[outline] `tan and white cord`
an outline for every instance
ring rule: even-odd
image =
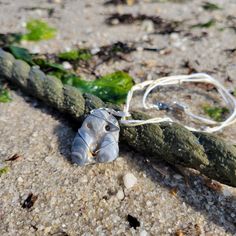
[[[145,124],[158,123],[166,121],[169,122],[174,122],[171,118],[166,116],[162,118],[160,117],[156,117],[146,120],[130,120],[126,118],[130,116],[129,109],[130,111],[130,105],[134,92],[146,89],[143,96],[142,100],[142,104],[145,109],[153,109],[160,110],[159,106],[153,103],[148,103],[147,100],[148,95],[152,92],[152,90],[158,87],[165,86],[175,85],[179,84],[180,85],[184,83],[204,83],[213,84],[223,99],[226,104],[229,108],[230,114],[227,119],[221,122],[218,122],[192,113],[187,106],[179,104],[178,105],[184,112],[194,120],[197,120],[201,122],[205,125],[204,129],[198,129],[188,126],[184,126],[188,129],[192,131],[203,131],[211,133],[214,132],[219,131],[225,127],[230,125],[236,122],[236,100],[227,90],[222,84],[212,77],[207,74],[203,73],[195,73],[197,74],[186,75],[182,75],[163,77],[156,80],[145,81],[141,83],[134,85],[129,92],[127,96],[126,103],[123,112],[124,114],[120,122],[125,125],[130,126],[134,126],[141,125]]]

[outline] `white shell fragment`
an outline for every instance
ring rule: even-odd
[[[72,161],[77,164],[81,166],[89,164],[98,163],[110,162],[114,160],[118,157],[119,149],[118,143],[119,135],[120,128],[117,120],[108,110],[102,109],[95,109],[87,116],[77,134],[76,135],[72,145]]]
[[[123,178],[124,186],[128,189],[132,188],[137,182],[137,178],[131,173],[127,173]]]

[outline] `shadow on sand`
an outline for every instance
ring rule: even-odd
[[[179,199],[189,205],[197,211],[202,213],[211,221],[220,226],[225,228],[226,232],[233,234],[236,232],[236,197],[225,197],[222,193],[209,188],[206,185],[200,176],[194,175],[188,176],[188,185],[184,178],[177,180],[173,179],[173,175],[177,173],[180,174],[178,170],[163,161],[161,164],[163,166],[167,169],[168,178],[162,175],[155,167],[158,164],[152,163],[143,158],[144,157],[135,153],[135,157],[129,154],[133,152],[123,144],[121,144],[121,154],[124,154],[124,156],[128,156],[128,162],[133,169],[134,165],[136,169],[145,173],[151,180],[157,184],[170,190],[176,188]],[[70,155],[70,147],[76,131],[77,129],[73,127],[74,133],[70,128],[66,134],[65,133],[62,128],[66,126],[63,123],[59,125],[55,129],[55,134],[58,138],[58,141],[61,154],[65,157],[67,161],[71,162]],[[77,128],[80,126],[78,124]]]
[[[143,172],[155,183],[170,190],[176,188],[179,199],[189,205],[196,210],[204,214],[207,218],[225,229],[227,233],[235,234],[236,230],[236,197],[226,197],[220,192],[214,191],[205,185],[201,177],[194,175],[188,176],[188,186],[183,178],[177,181],[172,176],[177,173],[180,174],[176,169],[163,161],[161,165],[167,168],[167,173],[169,177],[167,178],[161,174],[155,167],[157,163],[152,163],[148,161],[141,155],[136,154],[131,156],[132,150],[126,145],[121,143],[120,147],[121,151],[121,155],[127,156],[129,165],[136,168],[139,171]],[[60,120],[60,124],[55,128],[54,132],[57,137],[60,153],[64,156],[67,161],[71,163],[70,152],[71,144],[74,138],[75,134],[81,123],[77,122],[70,117],[57,112],[53,109],[46,107],[39,101],[39,105],[34,107]]]

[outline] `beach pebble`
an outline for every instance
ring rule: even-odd
[[[17,181],[20,183],[23,183],[24,181],[22,177],[18,177]]]
[[[117,192],[116,196],[119,200],[123,200],[124,198],[124,193],[122,189],[121,189]]]
[[[66,61],[62,63],[64,69],[69,70],[67,69],[72,69],[72,65],[68,62]]]
[[[178,174],[174,174],[173,177],[177,180],[179,180],[183,178],[182,176]]]
[[[148,236],[148,234],[146,230],[142,230],[140,233],[140,236]]]
[[[41,50],[40,47],[35,45],[36,46],[33,46],[32,50],[31,48],[31,53],[35,54],[40,53]]]
[[[52,227],[46,227],[44,230],[44,234],[46,235],[50,233]]]
[[[144,20],[142,24],[142,29],[148,33],[153,33],[155,29],[154,26],[153,22],[150,20]]]
[[[137,178],[131,173],[127,173],[123,178],[124,186],[128,189],[132,188],[137,182]]]
[[[49,2],[60,4],[61,2],[61,0],[52,0],[50,1]]]

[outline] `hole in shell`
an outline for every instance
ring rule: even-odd
[[[106,125],[105,128],[106,131],[110,131],[110,126],[108,125]]]
[[[87,127],[88,129],[92,129],[92,125],[89,123],[87,123]]]

